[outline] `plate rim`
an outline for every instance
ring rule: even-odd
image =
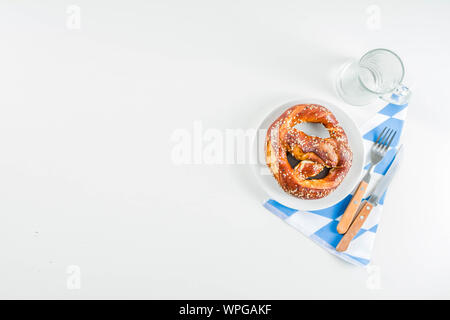
[[[292,204],[281,200],[270,189],[263,180],[259,171],[261,168],[261,163],[259,162],[258,141],[258,133],[256,136],[252,145],[251,153],[254,158],[253,165],[253,172],[256,176],[261,187],[270,198],[290,208],[303,211],[312,211],[324,209],[334,206],[341,201],[347,196],[352,193],[358,183],[363,171],[366,160],[366,156],[363,139],[359,127],[355,122],[342,108],[331,102],[319,99],[307,97],[302,97],[279,105],[266,113],[260,120],[257,127],[257,132],[262,129],[267,133],[267,128],[261,128],[264,123],[273,113],[280,109],[284,109],[285,110],[297,104],[317,104],[322,105],[328,109],[334,114],[336,110],[344,115],[347,119],[351,123],[358,134],[359,139],[355,139],[363,151],[361,155],[362,159],[360,166],[355,174],[359,177],[349,187],[348,193],[343,193],[343,196],[333,201],[319,205],[314,206],[313,204],[315,200],[308,200],[300,199],[286,193],[286,194],[292,198],[292,201],[298,201],[298,205],[292,206]],[[301,208],[306,202],[310,204],[307,209]],[[277,184],[280,191],[285,193],[285,191]],[[325,197],[317,200],[327,199]],[[352,162],[352,170],[354,165]],[[343,185],[341,184],[338,188]],[[279,114],[281,115],[283,111]]]

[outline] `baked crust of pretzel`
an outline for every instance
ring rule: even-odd
[[[300,104],[287,109],[269,128],[266,137],[266,161],[273,175],[285,192],[302,199],[319,199],[327,196],[339,186],[347,174],[352,164],[353,155],[348,143],[346,134],[333,114],[325,107],[315,104]],[[329,138],[321,138],[308,135],[293,127],[304,122],[321,123],[329,132]],[[288,152],[300,162],[293,169],[289,163],[287,156]],[[325,177],[317,179],[313,178],[327,168],[329,170]]]

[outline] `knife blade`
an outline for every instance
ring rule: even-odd
[[[378,205],[379,201],[387,189],[398,169],[401,161],[403,157],[403,145],[401,145],[397,151],[395,157],[390,166],[385,176],[380,179],[376,185],[368,200],[368,201],[374,205]]]
[[[371,194],[368,200],[363,203],[359,211],[347,232],[342,238],[336,247],[336,251],[341,252],[346,251],[350,243],[359,231],[373,208],[378,205],[379,201],[387,189],[398,169],[403,156],[403,149],[401,145],[396,153],[395,157],[390,166],[384,177],[379,180],[374,190]]]

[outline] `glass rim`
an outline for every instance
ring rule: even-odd
[[[389,53],[396,57],[400,64],[402,70],[402,74],[399,81],[398,85],[400,85],[403,81],[405,73],[405,70],[403,62],[399,56],[394,52],[388,49],[382,48],[376,48],[378,49],[373,49],[367,52],[359,59],[358,64],[360,64],[363,59],[368,55],[376,51],[384,51]],[[384,94],[392,92],[396,89],[394,88],[385,92],[380,92],[374,91],[368,88],[367,87],[361,80],[360,76],[358,74],[358,79],[361,85],[367,90],[375,94]]]

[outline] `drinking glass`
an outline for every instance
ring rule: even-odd
[[[374,49],[363,55],[359,61],[354,61],[344,66],[338,77],[336,86],[339,94],[347,103],[358,106],[366,105],[374,101],[375,99],[380,98],[388,102],[399,105],[407,104],[411,96],[411,92],[406,86],[402,84],[405,72],[404,66],[398,55],[391,51],[386,49]]]

